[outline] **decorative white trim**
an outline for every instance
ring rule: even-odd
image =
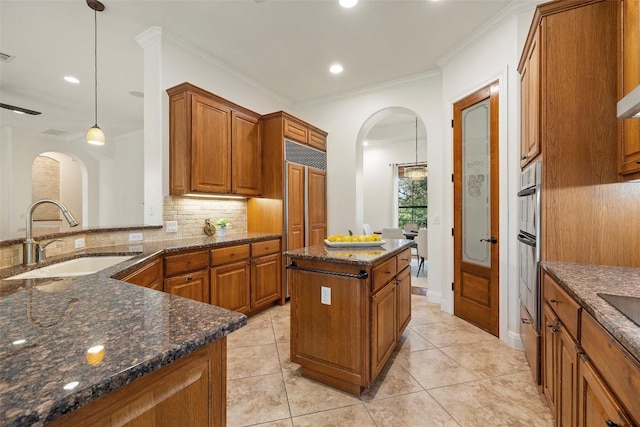
[[[154,26],[144,31],[134,38],[137,42],[143,49],[147,47],[152,44],[161,40],[163,31],[161,27]]]
[[[524,348],[520,334],[512,331],[509,331],[506,338],[508,339],[503,342],[515,349],[520,350],[524,350]]]

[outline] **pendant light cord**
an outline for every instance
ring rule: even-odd
[[[416,137],[415,141],[416,157],[415,165],[418,166],[418,119],[416,116],[415,121]]]
[[[97,10],[94,9],[94,98],[95,110],[94,108],[95,114],[95,125],[97,126],[98,105],[97,100],[97,86],[98,82],[97,71],[97,16]]]

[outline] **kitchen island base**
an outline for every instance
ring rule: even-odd
[[[320,246],[287,252],[290,260],[287,271],[291,297],[291,361],[301,365],[301,375],[355,395],[360,395],[364,389],[371,386],[390,357],[410,319],[411,312],[410,295],[411,290],[409,268],[411,257],[408,241],[400,240],[376,250],[358,249],[340,252],[327,250]],[[320,257],[307,256],[309,250],[325,251],[325,255]]]

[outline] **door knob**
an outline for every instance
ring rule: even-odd
[[[480,239],[481,242],[489,242],[493,244],[496,244],[498,240],[494,237],[492,236],[491,238],[487,239]]]

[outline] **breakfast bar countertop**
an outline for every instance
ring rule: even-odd
[[[0,329],[2,333],[0,343],[0,425],[22,426],[43,424],[70,412],[231,333],[246,324],[246,315],[218,307],[119,281],[111,277],[123,277],[150,259],[179,251],[205,249],[277,238],[281,235],[243,233],[223,238],[198,238],[94,249],[72,254],[66,258],[91,254],[106,254],[135,255],[131,259],[93,274],[74,277],[15,280],[0,280]],[[25,271],[25,267],[17,266],[0,270],[0,277],[8,277]],[[52,256],[51,263],[65,258]]]
[[[640,326],[636,324],[598,295],[598,293],[612,294],[640,298],[640,268],[635,268],[581,264],[561,262],[543,262],[542,266],[573,298],[638,360],[640,360]]]
[[[380,246],[366,246],[362,247],[345,245],[341,247],[330,247],[326,245],[319,245],[301,248],[284,252],[284,255],[300,259],[348,264],[365,265],[372,265],[382,260],[397,254],[410,247],[414,243],[410,240],[404,239],[390,239]]]

